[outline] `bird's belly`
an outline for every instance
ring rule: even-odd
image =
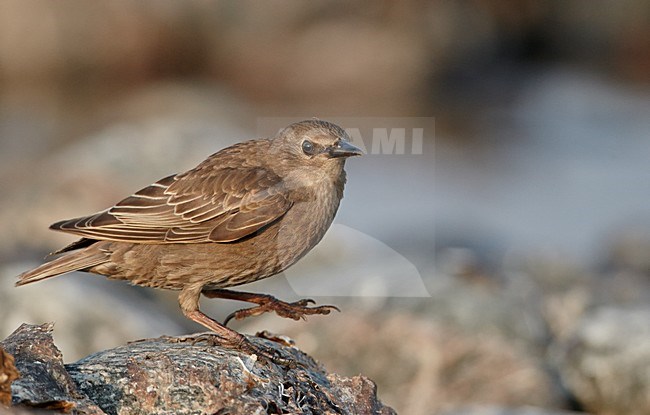
[[[110,263],[96,267],[90,271],[115,279],[126,280],[136,285],[175,290],[180,290],[189,285],[200,285],[212,288],[224,288],[249,283],[275,275],[295,263],[321,239],[331,221],[312,227],[313,223],[302,225],[303,216],[287,215],[282,219],[254,235],[239,241],[231,243],[170,244],[139,244],[111,243],[112,254]]]

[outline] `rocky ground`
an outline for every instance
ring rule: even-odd
[[[0,355],[4,364],[0,368],[1,404],[14,404],[19,409],[32,408],[85,415],[120,414],[178,414],[213,413],[243,415],[256,413],[279,414],[396,414],[376,399],[376,386],[365,377],[344,378],[332,373],[327,373],[311,358],[293,347],[255,337],[250,340],[285,362],[277,364],[260,356],[250,355],[221,347],[211,342],[212,336],[168,337],[137,341],[124,346],[96,353],[72,364],[63,365],[61,353],[53,342],[52,335],[53,323],[39,326],[23,325],[0,344]],[[11,393],[6,392],[11,383]]]

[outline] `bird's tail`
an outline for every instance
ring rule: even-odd
[[[25,272],[18,276],[18,280],[15,286],[20,286],[70,272],[80,270],[84,270],[106,262],[111,258],[108,253],[98,249],[85,249],[83,250],[69,253],[42,265],[32,270]]]

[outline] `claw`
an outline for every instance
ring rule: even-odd
[[[223,323],[224,326],[227,326],[230,321],[231,320],[236,317],[236,315],[240,310],[233,312],[228,315],[225,319]]]

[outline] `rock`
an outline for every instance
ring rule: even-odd
[[[621,308],[603,307],[586,315],[570,338],[555,351],[559,356],[558,365],[562,379],[568,388],[585,408],[597,414],[647,415],[650,402],[650,308],[625,309]]]
[[[296,363],[295,367],[282,366],[207,342],[211,335],[201,335],[190,337],[166,337],[142,340],[91,355],[73,364],[63,365],[61,353],[52,342],[52,323],[39,326],[24,325],[0,344],[15,356],[17,367],[24,375],[12,385],[13,403],[37,406],[49,405],[78,414],[196,414],[200,413],[233,415],[258,413],[277,414],[285,413],[310,414],[395,414],[392,409],[383,405],[377,398],[375,383],[362,376],[347,378],[327,372],[310,357],[296,348],[258,337],[248,337],[255,345],[273,350]]]
[[[20,377],[11,385],[12,401],[14,405],[23,405],[39,408],[53,409],[68,412],[74,409],[77,414],[105,414],[99,408],[79,393],[75,384],[63,365],[62,355],[58,348],[54,345],[52,337],[53,323],[38,326],[23,325],[0,344],[14,358],[16,366],[20,373]]]

